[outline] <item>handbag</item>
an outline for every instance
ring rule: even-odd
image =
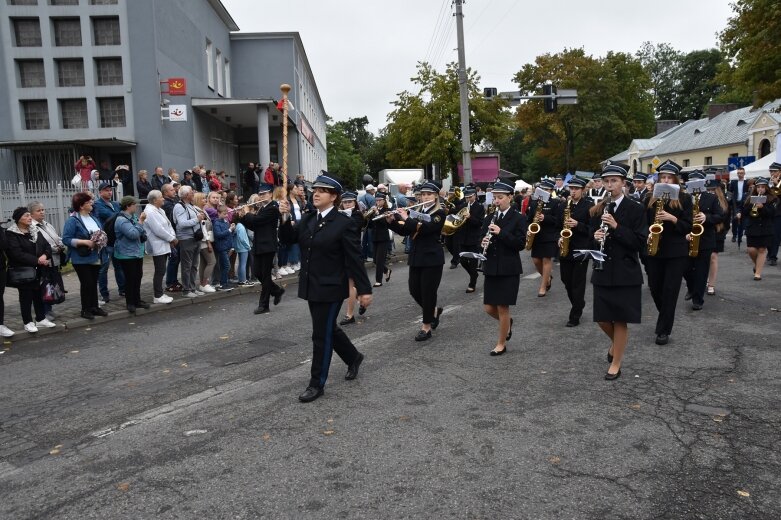
[[[195,241],[202,241],[204,237],[204,233],[200,225],[200,223],[194,231],[193,237]]]
[[[11,287],[18,288],[29,284],[36,281],[38,278],[38,272],[36,267],[28,266],[9,266],[7,273],[7,279],[6,286]]]
[[[41,290],[42,302],[49,304],[59,304],[65,301],[65,294],[63,280],[58,270],[52,269],[47,269],[44,273],[42,279]]]
[[[80,187],[82,181],[81,174],[77,171],[71,180],[71,185],[75,187]]]

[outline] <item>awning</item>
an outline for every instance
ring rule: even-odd
[[[191,98],[192,109],[197,109],[234,128],[256,128],[258,123],[257,114],[257,106],[266,105],[269,109],[269,127],[280,126],[282,119],[281,114],[276,108],[276,102],[272,99],[238,99],[232,98],[228,99],[210,98]],[[289,117],[289,123],[295,124],[294,118]],[[172,99],[170,104],[176,104]]]

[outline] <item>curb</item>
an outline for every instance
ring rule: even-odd
[[[97,317],[93,320],[88,320],[80,317],[58,322],[57,327],[39,329],[38,333],[29,333],[25,331],[16,332],[12,338],[3,338],[4,342],[8,342],[12,344],[32,338],[43,338],[56,334],[125,319],[142,316],[166,310],[204,302],[209,302],[223,299],[238,295],[257,293],[261,292],[261,284],[250,287],[236,287],[232,291],[211,293],[194,298],[187,298],[181,297],[168,304],[151,304],[150,309],[138,309],[134,315],[126,310],[115,311],[104,317]],[[298,284],[298,274],[285,276],[276,282],[285,287]],[[393,256],[387,265],[407,260],[407,253],[402,253]],[[373,262],[366,261],[364,266],[373,266]]]

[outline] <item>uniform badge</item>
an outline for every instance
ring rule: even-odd
[[[435,216],[434,218],[434,222],[438,222],[437,223],[441,221],[441,217],[439,216]]]

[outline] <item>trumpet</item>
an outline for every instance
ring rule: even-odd
[[[571,209],[572,201],[571,197],[568,201],[564,211],[563,218],[564,223],[561,231],[560,232],[560,237],[561,241],[560,248],[560,256],[565,257],[569,254],[569,243],[571,238],[574,232],[567,226],[566,222],[571,216]]]
[[[691,237],[689,248],[688,256],[694,258],[698,257],[699,251],[699,244],[701,235],[704,233],[704,228],[702,224],[694,222],[692,226],[692,229],[690,233]],[[698,192],[693,195],[693,205],[692,214],[694,219],[700,211],[700,193]]]
[[[599,251],[604,254],[604,246],[607,238],[607,234],[609,230],[609,226],[603,221],[600,226],[599,229],[604,233],[603,238],[600,242],[600,246]],[[604,205],[603,216],[610,214],[609,210],[609,206],[611,202],[611,196],[610,192],[606,192],[604,199],[605,207]],[[604,260],[597,260],[595,259],[593,263],[593,270],[598,271],[604,270]]]
[[[416,204],[402,208],[398,208],[394,210],[390,211],[374,217],[371,219],[372,221],[381,219],[386,217],[389,215],[393,215],[397,214],[402,210],[408,210],[425,205],[426,203],[423,202]]]

